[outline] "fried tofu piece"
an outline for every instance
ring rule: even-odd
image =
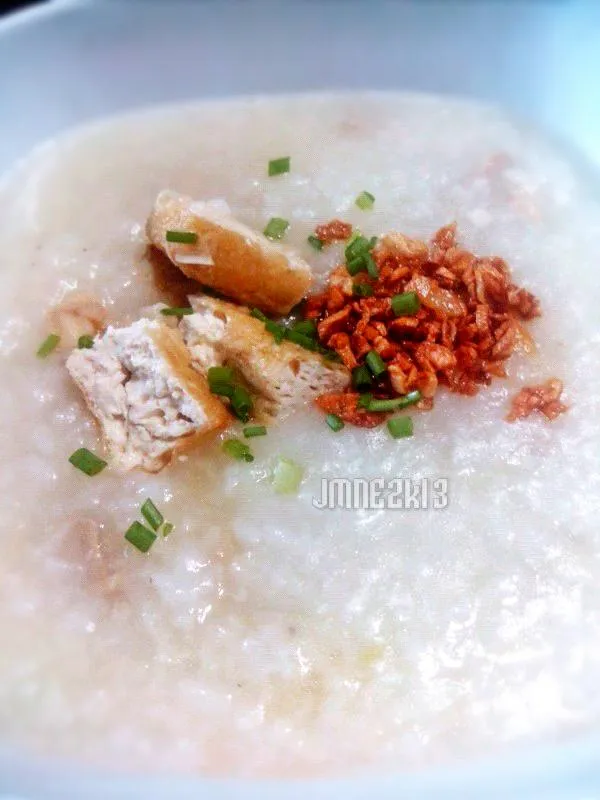
[[[290,249],[283,245],[269,241],[264,235],[253,230],[232,217],[228,205],[222,200],[194,202],[192,198],[166,190],[159,194],[147,224],[147,234],[151,243],[165,253],[171,261],[189,277],[241,303],[256,306],[269,313],[285,314],[305,297],[310,287],[312,279],[310,266]],[[194,243],[173,243],[166,240],[167,231],[181,231],[193,233],[197,237]]]
[[[109,327],[104,334],[96,337],[92,348],[73,350],[66,363],[69,373],[82,392],[89,409],[99,422],[112,465],[123,471],[140,468],[150,472],[159,472],[177,454],[199,443],[206,434],[218,431],[228,424],[230,417],[223,404],[210,392],[205,378],[190,366],[190,356],[183,343],[180,333],[156,321],[142,319],[125,328]]]
[[[195,313],[182,318],[180,328],[186,345],[190,351],[194,367],[204,372],[211,366],[223,364],[231,367],[242,375],[248,386],[263,398],[262,410],[272,416],[282,411],[301,405],[323,393],[341,391],[350,383],[350,373],[342,364],[327,360],[317,353],[305,349],[294,343],[285,340],[277,344],[262,322],[249,314],[249,309],[207,296],[192,296],[189,300]]]

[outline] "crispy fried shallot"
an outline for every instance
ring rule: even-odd
[[[369,351],[375,351],[385,363],[386,372],[374,380],[372,392],[375,398],[389,399],[418,389],[423,397],[417,408],[429,409],[440,385],[464,395],[473,395],[495,377],[506,377],[505,363],[516,349],[533,351],[533,339],[523,324],[541,314],[539,303],[531,292],[514,284],[508,264],[499,257],[479,257],[458,246],[455,223],[438,230],[429,243],[393,232],[381,237],[371,252],[379,276],[363,272],[352,278],[344,265],[334,268],[324,292],[309,298],[305,305],[305,316],[316,321],[320,343],[336,351],[349,370],[362,365]],[[350,391],[345,395],[329,395],[316,400],[320,408],[356,425],[368,427],[385,418],[356,407],[359,395]],[[515,418],[523,416],[522,408],[538,409],[550,417],[564,410],[553,382],[549,390],[538,387],[521,391]],[[342,237],[342,223],[335,220],[317,228],[317,234],[324,242]],[[414,309],[395,314],[392,298],[414,292],[418,300]],[[368,286],[368,292],[354,290],[357,283]]]
[[[506,418],[510,422],[528,417],[535,411],[539,411],[549,420],[554,420],[569,408],[560,401],[563,390],[563,383],[559,379],[551,378],[542,384],[521,389],[517,395],[512,399],[510,410]]]
[[[352,225],[337,219],[334,219],[329,222],[324,224],[318,225],[315,230],[315,234],[318,239],[325,244],[328,244],[337,241],[343,241],[349,238],[352,233]]]

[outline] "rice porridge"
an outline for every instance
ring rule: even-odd
[[[308,776],[362,768],[415,769],[569,735],[600,725],[600,531],[596,522],[600,500],[600,283],[597,277],[598,206],[569,163],[535,135],[492,109],[463,101],[398,94],[366,94],[262,98],[164,108],[108,120],[43,145],[9,175],[0,189],[2,251],[0,428],[4,454],[0,477],[3,508],[0,547],[0,741],[21,750],[121,768],[237,775]],[[221,449],[227,430],[210,435],[159,472],[106,470],[91,478],[67,460],[80,447],[105,457],[97,426],[64,365],[68,350],[35,356],[49,331],[47,313],[76,289],[100,299],[112,326],[131,325],[153,304],[185,305],[194,283],[181,273],[177,283],[149,247],[144,226],[156,197],[166,187],[196,198],[223,198],[239,222],[261,233],[272,217],[289,221],[284,240],[313,268],[315,292],[345,256],[340,241],[317,250],[306,241],[318,225],[337,217],[369,237],[395,230],[424,240],[454,220],[460,245],[475,253],[505,258],[516,281],[539,298],[542,314],[529,325],[536,351],[513,353],[506,374],[470,398],[441,389],[431,412],[413,412],[414,436],[395,440],[384,426],[331,431],[312,402],[272,422],[266,435],[247,440],[255,460],[232,459]],[[442,508],[318,508],[323,478],[446,481],[448,503]],[[504,418],[517,391],[552,377],[563,380],[568,411],[550,423],[539,413],[510,425]],[[150,497],[174,529],[143,554],[122,537]],[[280,495],[273,489],[272,468],[281,457],[303,468],[298,492]],[[269,177],[268,161],[290,155],[290,172]],[[359,208],[354,199],[365,190],[376,199],[371,209]]]

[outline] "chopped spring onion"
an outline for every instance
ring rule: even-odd
[[[156,540],[157,536],[154,532],[139,522],[133,522],[124,535],[125,539],[142,552],[145,553],[150,549]]]
[[[268,176],[275,176],[286,173],[290,171],[290,156],[274,159],[269,161],[268,168]]]
[[[173,316],[180,317],[193,314],[194,313],[193,308],[189,307],[165,307],[167,308],[162,308],[160,313],[165,316]]]
[[[357,237],[350,240],[345,249],[346,266],[349,274],[354,276],[361,271],[367,271],[371,277],[378,278],[378,271],[376,265],[370,254],[377,241],[376,236],[369,239],[359,234]]]
[[[210,367],[207,374],[208,375],[209,385],[212,381],[223,382],[232,382],[234,379],[234,372],[230,367],[218,366]]]
[[[41,358],[47,357],[51,352],[55,350],[58,345],[60,341],[60,336],[51,332],[37,350],[37,356]]]
[[[250,426],[243,428],[243,433],[245,438],[249,438],[258,437],[262,436],[267,435],[267,428],[262,425],[257,425],[255,426]]]
[[[348,273],[352,276],[354,276],[365,269],[365,264],[363,256],[357,256],[346,263]]]
[[[148,498],[141,507],[141,513],[150,526],[156,532],[164,522],[164,517],[154,504],[151,499]]]
[[[357,404],[357,408],[361,408],[368,409],[370,404],[373,399],[373,394],[369,392],[361,394],[358,400]]]
[[[236,438],[232,438],[224,441],[222,445],[223,451],[235,459],[248,462],[252,462],[254,458],[248,445]]]
[[[253,407],[253,402],[248,392],[242,386],[235,386],[230,398],[231,408],[235,416],[243,422],[247,422]]]
[[[308,319],[306,320],[301,320],[294,322],[291,328],[294,331],[313,338],[317,337],[317,326],[313,319]]]
[[[212,367],[208,369],[207,377],[210,391],[215,394],[227,397],[231,397],[234,391],[233,381],[234,377],[233,371],[227,367]]]
[[[246,423],[248,419],[253,407],[252,399],[246,389],[234,383],[234,373],[229,367],[211,367],[208,371],[207,376],[209,387],[212,393],[220,396],[227,397],[230,401],[232,411],[237,418]]]
[[[280,344],[285,339],[302,347],[313,352],[317,352],[326,359],[334,361],[340,361],[339,355],[334,351],[320,345],[316,339],[317,331],[316,324],[311,320],[303,320],[293,323],[290,327],[286,327],[282,324],[269,319],[261,312],[257,309],[253,309],[250,314],[263,322],[267,331],[273,335],[276,344]]]
[[[276,343],[280,344],[286,336],[286,328],[282,325],[271,320],[267,320],[265,323],[265,328],[268,332],[272,334]]]
[[[419,310],[420,306],[420,301],[416,292],[412,291],[392,296],[391,304],[392,310],[395,316],[415,315]]]
[[[411,417],[405,416],[397,417],[388,420],[387,425],[388,430],[392,437],[397,439],[400,438],[406,438],[413,435],[413,422]]]
[[[166,241],[172,243],[193,244],[197,243],[198,237],[197,233],[188,231],[166,230]]]
[[[264,313],[257,308],[253,308],[250,313],[250,317],[251,316],[261,321],[267,323],[268,319]]]
[[[390,399],[372,399],[367,407],[367,410],[377,412],[385,412],[405,408],[418,402],[421,398],[421,394],[417,389],[401,397]]]
[[[351,236],[345,248],[345,255],[346,261],[349,261],[368,252],[371,248],[371,241],[357,232]]]
[[[366,355],[365,362],[373,377],[377,378],[384,374],[387,370],[385,363],[377,352],[372,350]]]
[[[315,235],[309,235],[307,239],[308,243],[310,244],[313,249],[320,251],[324,248],[324,242]]]
[[[274,469],[272,479],[274,491],[279,494],[292,494],[297,492],[303,477],[303,468],[290,459],[279,457]]]
[[[94,338],[90,335],[81,335],[78,340],[78,349],[89,349],[93,347],[94,342]]]
[[[273,217],[267,224],[263,232],[266,237],[272,240],[281,240],[289,227],[289,222],[282,218]]]
[[[318,347],[316,340],[312,337],[299,332],[293,329],[287,329],[285,333],[285,338],[290,341],[308,350],[316,351]]]
[[[367,272],[370,277],[376,279],[379,277],[379,272],[376,264],[373,258],[370,253],[369,253],[364,256],[364,261]]]
[[[370,284],[362,282],[354,282],[353,285],[353,295],[360,297],[371,297],[374,292],[373,288]]]
[[[342,419],[338,416],[331,413],[326,415],[326,422],[332,431],[338,432],[344,428],[344,423]]]
[[[352,386],[359,391],[370,388],[372,381],[371,374],[367,366],[363,365],[352,370]]]
[[[362,210],[370,210],[374,207],[375,198],[372,194],[367,191],[362,191],[357,197],[355,201],[356,205]]]
[[[174,524],[169,522],[166,522],[163,527],[162,530],[162,536],[166,538],[172,532],[174,528]]]
[[[73,453],[68,460],[75,467],[89,476],[94,476],[101,472],[107,466],[107,462],[101,459],[86,448],[80,448]]]

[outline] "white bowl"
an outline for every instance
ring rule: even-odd
[[[141,0],[55,1],[5,19],[0,25],[0,91],[3,119],[0,141],[0,173],[42,140],[66,128],[100,116],[148,104],[209,96],[333,88],[400,88],[462,94],[498,102],[541,125],[579,150],[587,160],[600,164],[600,105],[596,84],[600,69],[600,50],[597,46],[600,2],[454,2],[450,0],[387,1],[299,0],[292,2]],[[563,745],[529,750],[516,757],[409,775],[367,775],[353,779],[284,783],[104,775],[77,767],[21,759],[7,753],[0,756],[0,795],[3,800],[49,798],[210,799],[297,800],[354,800],[374,797],[380,800],[520,799],[591,800],[600,796],[600,738],[592,737]]]

